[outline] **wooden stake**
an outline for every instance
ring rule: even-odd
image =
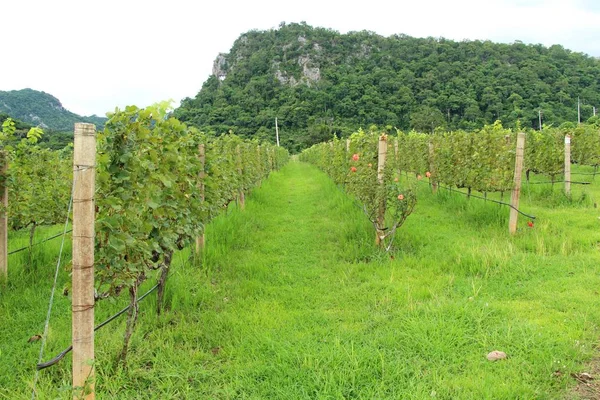
[[[205,151],[205,144],[198,144],[198,156],[200,164],[200,170],[198,176],[198,185],[200,193],[200,201],[203,202],[205,201],[205,183],[204,181],[206,176],[205,167],[206,156]],[[196,246],[195,250],[197,255],[205,246],[205,237],[204,228],[203,226],[202,234],[196,238]]]
[[[0,178],[2,181],[0,184],[0,206],[4,209],[0,213],[0,281],[7,279],[8,269],[8,222],[7,214],[8,202],[8,185],[6,184],[8,164],[8,157],[6,152],[2,151],[0,154]]]
[[[243,166],[241,154],[240,145],[237,145],[236,150],[236,157],[237,171],[240,177],[243,179],[243,169],[242,164]],[[244,189],[241,185],[239,192],[239,205],[242,210],[245,208],[245,198]]]
[[[94,387],[94,307],[95,303],[94,290],[94,270],[95,208],[94,195],[95,191],[96,129],[94,124],[76,123],[74,134],[74,154],[73,158],[74,170],[73,215],[72,297],[72,336],[73,356],[72,360],[73,378],[73,398],[90,400],[95,398]]]
[[[523,132],[519,132],[517,138],[515,166],[512,195],[511,196],[511,207],[509,221],[509,230],[510,234],[515,234],[517,229],[518,215],[517,208],[518,210],[521,185],[521,181],[523,164],[523,160],[525,140],[525,135]]]
[[[379,187],[378,189],[381,195],[379,201],[377,215],[376,240],[376,244],[380,246],[382,245],[383,238],[385,234],[383,230],[385,222],[385,214],[386,208],[384,192],[385,192],[384,171],[387,153],[387,136],[383,134],[379,137],[378,148],[378,161],[377,178]]]
[[[434,144],[430,140],[429,145],[429,169],[430,175],[429,179],[431,187],[433,193],[436,193],[438,188],[438,184],[436,178],[435,166],[434,161]]]
[[[565,137],[564,142],[565,146],[564,151],[564,172],[565,194],[570,197],[571,193],[571,149],[570,151],[571,145],[571,137],[568,133]]]
[[[346,152],[348,153],[350,150],[350,139],[346,139]]]
[[[277,116],[275,119],[276,135],[276,139],[277,147],[279,147],[280,146],[279,137],[278,125]]]

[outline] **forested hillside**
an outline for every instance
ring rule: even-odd
[[[506,126],[538,127],[538,111],[542,112],[543,124],[558,124],[577,121],[577,98],[581,99],[581,119],[592,117],[592,106],[600,107],[600,60],[553,45],[549,48],[539,45],[493,43],[489,41],[454,41],[441,38],[415,38],[404,35],[385,37],[366,31],[341,34],[332,30],[300,24],[281,24],[278,29],[266,31],[249,31],[236,40],[228,54],[220,54],[215,61],[213,72],[195,98],[186,98],[176,113],[177,117],[188,123],[218,134],[231,130],[245,137],[273,138],[274,120],[278,117],[282,143],[293,152],[330,137],[333,133],[347,135],[358,126],[376,125],[430,131],[437,127],[448,129],[475,129],[499,119]]]
[[[84,117],[71,112],[63,107],[60,101],[50,94],[30,89],[22,89],[24,90],[0,91],[0,113],[5,113],[16,119],[20,120],[26,123],[55,131],[59,131],[72,132],[74,123],[79,122],[86,122],[95,124],[100,128],[104,126],[106,118],[95,116]]]

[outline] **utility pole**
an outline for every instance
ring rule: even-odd
[[[596,108],[597,107],[593,106],[593,116],[596,116]]]
[[[581,122],[580,104],[580,99],[578,96],[578,102],[577,106],[578,114],[578,124],[582,123]]]
[[[277,146],[279,147],[280,145],[279,140],[278,125],[277,116],[275,119],[276,134],[276,138]]]
[[[539,130],[542,131],[542,113],[541,108],[539,111],[538,109],[539,125]]]

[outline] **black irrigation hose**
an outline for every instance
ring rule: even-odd
[[[475,198],[493,202],[498,204],[507,206],[513,209],[522,215],[535,221],[536,216],[530,215],[523,212],[511,205],[511,204],[491,199],[486,198],[472,194],[465,193],[465,192],[438,184],[438,187],[451,191],[455,192]],[[335,185],[338,190],[343,193],[349,195],[341,189],[339,185]],[[419,180],[419,182],[430,185],[432,182]],[[362,207],[353,199],[355,205],[362,210]],[[588,183],[580,183],[583,184],[590,184]],[[576,182],[571,182],[574,183]]]
[[[62,232],[60,233],[45,239],[39,242],[33,243],[32,247],[43,243],[54,239],[62,236],[63,234]],[[9,255],[15,254],[28,249],[31,247],[27,246],[8,252],[8,256]],[[71,229],[67,231],[64,233],[69,233],[73,231]]]
[[[457,189],[455,189],[438,184],[438,187],[454,192],[462,194],[466,196],[492,202],[498,204],[507,206],[513,209],[522,215],[533,220],[536,219],[536,216],[530,215],[525,213],[508,203],[496,200],[483,197],[473,194],[466,193]],[[425,181],[418,181],[427,184],[430,182]]]
[[[532,182],[527,182],[528,186],[530,184],[546,184],[563,183],[567,183],[585,185],[589,185],[592,183],[590,182],[586,182],[570,181],[559,180],[552,182],[552,181]]]
[[[72,349],[72,344],[52,359],[44,363],[37,364],[37,370],[41,370],[49,367],[57,363],[63,359]],[[94,332],[100,329],[108,324],[117,318],[121,315],[128,311],[131,306],[131,304],[126,307],[95,327]],[[136,300],[136,304],[138,303],[151,293],[158,288],[159,284],[157,284]]]

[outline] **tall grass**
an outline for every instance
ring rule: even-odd
[[[114,363],[121,342],[124,322],[120,320],[97,333],[96,342],[99,399],[231,399],[374,398],[405,399],[562,399],[574,382],[568,374],[582,371],[595,352],[600,322],[598,266],[600,235],[598,210],[593,206],[600,192],[597,184],[573,188],[573,198],[562,198],[557,186],[551,197],[543,185],[524,187],[520,209],[537,217],[531,229],[521,216],[517,236],[508,236],[508,208],[441,190],[434,196],[426,184],[419,185],[419,206],[397,234],[394,248],[389,254],[374,248],[374,230],[359,208],[320,171],[295,161],[273,175],[250,194],[244,211],[234,207],[206,227],[207,247],[196,264],[187,249],[176,255],[166,291],[166,314],[156,316],[154,295],[142,304],[139,324],[132,340],[128,370]],[[28,398],[39,342],[27,343],[28,338],[42,329],[53,264],[40,261],[32,273],[15,264],[8,284],[0,289],[0,399]],[[58,296],[46,352],[48,357],[68,345],[70,324],[69,297]],[[41,373],[40,398],[69,398],[70,359]],[[97,322],[102,320],[123,305],[119,300],[97,304]],[[505,350],[509,359],[491,364],[484,356],[491,350]],[[51,242],[42,251],[49,262],[57,255],[56,243]],[[65,285],[69,278],[68,268],[62,268],[59,285]]]

